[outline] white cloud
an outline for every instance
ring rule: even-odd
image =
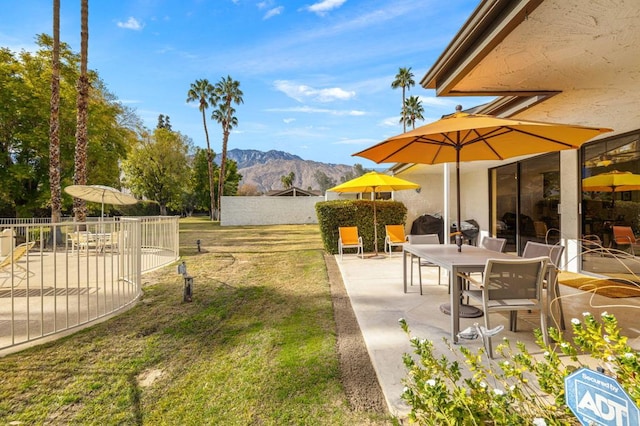
[[[356,138],[354,139],[342,139],[338,141],[332,143],[332,144],[337,145],[370,145],[378,142],[380,141],[368,138]]]
[[[275,88],[283,93],[299,102],[303,102],[305,100],[311,100],[319,102],[326,103],[338,100],[348,100],[354,97],[356,93],[353,91],[349,91],[339,88],[316,89],[309,86],[296,83],[284,80],[278,80],[274,82]]]
[[[117,26],[121,28],[135,30],[140,30],[142,29],[144,25],[139,22],[138,20],[133,17],[129,17],[129,19],[125,22],[119,21],[117,22]]]
[[[326,114],[338,116],[363,116],[367,114],[363,111],[355,110],[340,110],[320,108],[315,108],[307,106],[299,106],[301,107],[285,108],[270,108],[265,111],[272,112],[295,112],[299,113],[320,114]]]
[[[283,119],[283,121],[285,124],[289,124],[295,121],[297,119],[293,118],[287,118]]]
[[[338,8],[347,1],[345,0],[323,0],[319,2],[307,7],[306,9],[311,12],[315,13],[319,15],[323,15],[332,10]]]
[[[263,20],[266,20],[278,15],[279,15],[283,12],[284,8],[283,6],[278,6],[280,7],[273,8],[267,11],[263,18]]]

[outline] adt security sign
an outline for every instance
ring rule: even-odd
[[[572,411],[584,426],[638,426],[640,419],[640,411],[622,387],[612,378],[601,373],[584,368],[581,368],[565,378],[565,391],[566,403]]]

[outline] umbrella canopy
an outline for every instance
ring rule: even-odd
[[[629,172],[624,172],[615,170],[584,178],[582,181],[582,190],[590,192],[611,192],[634,191],[640,190],[640,175]]]
[[[388,162],[434,164],[456,162],[457,204],[457,223],[461,224],[460,211],[460,191],[459,166],[460,162],[481,160],[499,160],[524,155],[578,148],[583,143],[611,129],[502,118],[486,115],[463,113],[458,105],[456,113],[411,131],[390,138],[353,155],[363,157],[379,163]],[[460,238],[455,238],[460,249],[462,243]]]
[[[409,181],[385,174],[374,172],[368,172],[363,175],[327,190],[342,193],[379,192],[388,192],[409,189],[417,189],[421,186]],[[374,241],[375,255],[378,255],[377,236],[377,222],[375,197],[374,200]]]
[[[123,205],[129,205],[137,203],[138,200],[134,197],[128,194],[123,193],[112,187],[101,185],[72,185],[64,188],[64,190],[71,196],[92,202],[101,203],[102,207],[101,212],[104,216],[104,204]]]

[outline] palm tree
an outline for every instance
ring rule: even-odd
[[[405,104],[405,91],[410,89],[413,86],[415,86],[415,82],[413,79],[414,75],[411,71],[411,68],[404,68],[400,67],[399,71],[391,85],[392,89],[402,88],[402,117],[405,118],[406,117]],[[403,132],[406,132],[406,124],[403,120]]]
[[[59,118],[60,93],[60,0],[53,0],[53,40],[52,65],[50,111],[49,148],[50,153],[49,166],[50,189],[51,195],[51,219],[52,223],[56,223],[60,222],[61,216],[61,182],[60,157]]]
[[[408,124],[412,126],[412,129],[415,129],[416,120],[425,120],[423,115],[424,109],[418,96],[411,96],[405,100],[405,105],[406,117],[401,117],[400,121]]]
[[[281,182],[286,190],[292,187],[295,179],[295,172],[291,172],[287,175],[285,175],[281,176]]]
[[[78,92],[77,97],[77,117],[76,140],[75,163],[74,184],[79,185],[85,185],[87,182],[87,145],[88,133],[87,129],[88,115],[89,87],[89,79],[87,70],[88,56],[88,0],[81,0],[81,42],[80,65],[80,74],[77,85]],[[74,212],[76,221],[86,221],[86,202],[78,198],[74,198]]]
[[[231,105],[233,103],[238,104],[243,103],[243,92],[239,89],[240,83],[227,76],[227,79],[223,78],[215,85],[214,92],[216,97],[220,102],[218,109],[212,112],[212,119],[221,124],[223,133],[222,153],[219,172],[218,193],[218,220],[221,220],[221,198],[223,194],[228,140],[231,129],[237,126],[238,120],[234,115],[236,111]]]
[[[214,94],[214,88],[206,78],[201,80],[197,80],[191,84],[190,90],[188,92],[187,102],[198,101],[199,103],[199,110],[201,111],[207,147],[208,176],[209,180],[210,204],[210,217],[212,221],[214,217],[216,198],[215,200],[213,169],[213,153],[210,147],[210,143],[206,120],[205,112],[210,106],[215,107],[217,100]]]

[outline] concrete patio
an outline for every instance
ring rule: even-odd
[[[420,296],[417,278],[417,268],[414,268],[414,285],[408,287],[407,294],[403,292],[403,275],[402,254],[395,253],[393,257],[367,258],[363,259],[347,253],[342,260],[336,255],[336,260],[371,359],[390,411],[394,415],[403,417],[410,409],[401,399],[403,385],[402,381],[407,374],[402,361],[402,354],[412,352],[408,337],[399,326],[398,320],[403,317],[409,325],[412,336],[432,340],[437,351],[444,354],[451,354],[442,338],[450,339],[450,318],[439,310],[439,305],[449,301],[446,271],[442,276],[442,285],[438,285],[437,268],[422,268],[424,294]],[[640,297],[617,299],[596,295],[567,286],[561,285],[560,293],[562,298],[567,326],[572,318],[582,318],[582,313],[587,311],[597,316],[605,311],[615,315],[629,340],[629,345],[640,350],[640,327],[634,318],[640,311]],[[518,316],[518,333],[509,332],[507,316],[492,314],[491,325],[504,324],[505,329],[494,342],[505,336],[513,343],[521,340],[532,353],[542,353],[541,349],[535,344],[532,331],[539,326],[539,314],[522,312]],[[474,350],[482,346],[482,340],[462,340],[462,345]],[[476,322],[483,324],[483,318],[469,319],[461,318],[460,328],[464,329]]]

